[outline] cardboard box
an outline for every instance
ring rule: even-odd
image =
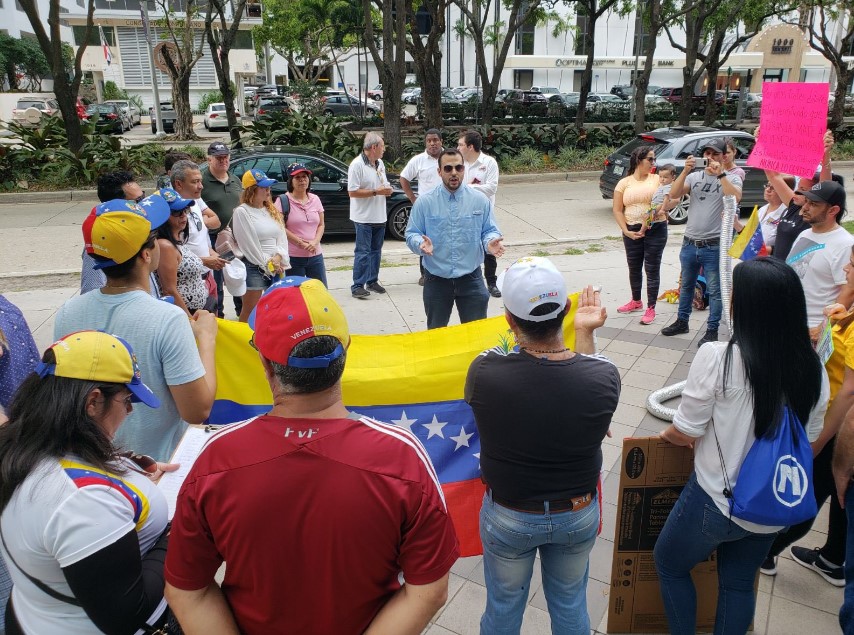
[[[670,512],[693,469],[693,449],[669,444],[657,437],[624,439],[619,487],[617,519],[615,532],[607,633],[667,633],[669,629],[661,598],[659,584],[653,557],[653,548]],[[709,559],[698,564],[692,572],[698,599],[697,631],[713,631],[717,599],[716,553],[712,553]]]

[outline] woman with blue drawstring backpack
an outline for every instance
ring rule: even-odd
[[[809,443],[820,435],[829,394],[827,375],[811,343],[807,326],[804,292],[798,276],[790,267],[775,259],[760,258],[738,265],[733,273],[731,314],[732,337],[730,342],[710,342],[701,346],[690,368],[680,405],[671,425],[662,432],[662,438],[674,444],[694,447],[694,470],[666,522],[653,551],[671,634],[695,634],[697,598],[689,571],[716,551],[719,586],[715,633],[721,635],[747,633],[755,610],[754,579],[776,536],[783,528],[815,513],[815,501],[812,489],[812,453]]]

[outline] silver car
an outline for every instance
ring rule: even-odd
[[[323,104],[323,113],[327,115],[349,115],[360,114],[368,116],[378,115],[380,112],[380,106],[373,103],[360,103],[357,98],[347,94],[339,94],[335,95],[330,95],[325,98]]]
[[[112,103],[119,106],[129,121],[132,127],[140,123],[141,119],[141,113],[137,106],[130,100],[107,100],[102,103]]]

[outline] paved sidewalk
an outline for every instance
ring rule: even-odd
[[[612,424],[613,438],[604,442],[604,528],[591,556],[588,605],[595,633],[605,633],[615,522],[621,440],[625,437],[654,435],[665,425],[645,411],[646,398],[651,391],[684,379],[702,333],[706,311],[693,314],[690,334],[668,338],[659,335],[659,329],[673,319],[677,307],[662,301],[658,305],[659,316],[651,327],[639,324],[640,313],[622,317],[614,310],[629,298],[624,254],[620,240],[598,240],[570,248],[570,256],[564,243],[511,247],[503,262],[526,255],[548,255],[565,274],[570,290],[591,283],[603,285],[603,302],[610,312],[607,325],[598,332],[599,349],[619,367],[623,381],[622,396]],[[827,634],[839,632],[836,615],[842,600],[842,590],[833,588],[816,575],[793,562],[787,554],[781,558],[777,578],[761,576],[754,632],[772,635],[800,635],[805,632]],[[328,274],[332,293],[345,309],[354,334],[397,333],[425,328],[416,257],[400,253],[389,256],[380,276],[389,293],[383,296],[372,294],[368,300],[353,299],[348,291],[352,273],[344,260],[331,261],[336,269]],[[427,631],[430,635],[477,634],[486,596],[481,557],[459,559],[452,571],[448,602]],[[42,350],[52,341],[53,318],[59,305],[78,291],[75,287],[6,293],[7,298],[22,308]],[[527,635],[551,633],[537,565],[522,632]],[[674,287],[678,278],[678,255],[681,233],[677,228],[671,235],[662,266],[662,290]],[[828,519],[823,509],[815,529],[801,544],[811,547],[823,544]],[[489,315],[499,315],[504,311],[500,300],[490,300]]]

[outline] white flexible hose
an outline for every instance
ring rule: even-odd
[[[729,253],[732,243],[732,233],[734,216],[738,211],[738,205],[735,197],[728,195],[723,197],[724,206],[720,238],[719,269],[719,276],[722,306],[722,318],[728,328],[731,328],[730,302],[732,289],[732,258]],[[672,421],[677,409],[664,406],[663,403],[681,395],[686,383],[685,380],[654,391],[649,396],[646,403],[647,411],[657,418],[667,421]]]

